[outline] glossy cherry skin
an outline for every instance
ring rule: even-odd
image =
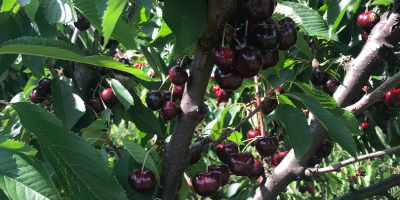
[[[255,143],[256,150],[258,151],[261,156],[265,156],[265,157],[274,155],[276,152],[279,146],[279,143],[276,137],[270,136],[271,137],[266,137],[258,138]]]
[[[332,145],[329,140],[325,139],[323,143],[321,145],[318,150],[322,155],[323,157],[327,157],[331,154],[332,150]]]
[[[239,76],[234,75],[232,72],[224,72],[218,69],[216,69],[214,73],[214,77],[216,82],[220,87],[221,89],[226,90],[235,90],[239,88],[242,84],[243,78]]]
[[[150,110],[156,111],[162,108],[165,102],[163,99],[163,96],[161,92],[157,90],[149,90],[147,94],[146,95],[146,104]]]
[[[40,80],[39,81],[37,85],[37,90],[42,94],[46,96],[48,96],[52,94],[51,81],[51,79],[49,78],[44,78]]]
[[[198,163],[201,159],[201,152],[195,154],[194,153],[191,157],[189,165],[193,165]]]
[[[292,47],[297,43],[297,30],[294,24],[290,23],[286,23],[280,27],[281,32],[281,36],[280,41],[279,50],[288,50]]]
[[[37,90],[37,88],[33,88],[35,89],[32,89],[29,95],[29,97],[33,104],[34,103],[36,104],[41,103],[46,100],[46,95],[41,94],[40,91]]]
[[[227,159],[229,155],[229,154],[234,153],[238,153],[238,148],[237,144],[233,143],[225,143],[223,144],[218,144],[217,146],[216,153],[219,159],[222,163],[226,164]]]
[[[318,151],[316,152],[315,152],[308,162],[307,165],[307,167],[313,167],[317,164],[320,164],[321,163],[323,158],[321,153]]]
[[[256,47],[261,51],[271,50],[269,51],[275,50],[279,47],[281,39],[281,30],[276,25],[270,24],[263,24],[259,25],[253,30],[251,35],[250,36],[250,45],[254,45]]]
[[[293,19],[289,17],[283,17],[285,18],[281,18],[278,22],[279,25],[281,26],[287,23],[293,23],[291,24],[295,25],[295,23]]]
[[[151,188],[153,184],[155,181],[155,177],[152,171],[147,170],[135,169],[131,171],[128,178],[128,182],[132,189],[138,192],[143,193],[148,192]]]
[[[311,83],[316,86],[321,86],[326,83],[329,79],[329,74],[322,70],[318,68],[314,68],[311,75]]]
[[[250,175],[248,175],[249,178],[255,180],[261,176],[262,174],[263,169],[264,171],[263,165],[260,161],[259,159],[255,158],[254,159],[254,165],[253,170]]]
[[[101,112],[105,109],[100,97],[93,97],[89,99],[88,104],[96,113],[100,113]]]
[[[288,151],[283,151],[285,152],[279,152],[275,154],[271,160],[271,166],[274,167],[278,166],[280,163],[285,157],[288,153]]]
[[[396,108],[400,106],[400,87],[399,89],[393,90],[390,91],[385,94],[385,101],[388,106],[392,108]]]
[[[180,100],[182,99],[185,87],[185,85],[181,85],[183,86],[174,86],[173,93],[173,98],[179,99]]]
[[[364,121],[361,125],[361,129],[363,130],[369,127],[369,124],[365,122]]]
[[[263,53],[263,64],[261,69],[264,70],[274,67],[279,61],[279,52],[278,50],[275,50],[271,51],[267,51]]]
[[[173,66],[169,71],[169,78],[172,83],[177,86],[179,86],[183,85],[187,82],[188,78],[188,76],[187,72],[180,67],[176,66]]]
[[[162,91],[162,97],[163,101],[171,101],[171,91],[167,90],[163,90],[165,91]],[[172,100],[174,102],[176,101],[176,97],[173,97]]]
[[[220,177],[220,186],[222,186],[226,185],[229,181],[230,176],[230,172],[227,166],[225,165],[217,165],[213,164],[213,165],[208,166],[208,171],[211,172],[217,173]]]
[[[251,139],[257,137],[257,136],[261,136],[261,132],[258,130],[249,130],[247,133],[247,139]],[[254,146],[254,142],[250,144],[252,145],[253,146]]]
[[[273,111],[278,105],[277,100],[275,99],[271,99],[267,97],[262,97],[260,103],[260,108],[264,115],[267,115]]]
[[[218,46],[213,49],[213,60],[215,65],[221,70],[226,72],[232,70],[233,66],[234,68],[235,60],[235,56],[233,51],[229,49],[225,48],[221,46]]]
[[[241,176],[249,176],[252,172],[254,168],[254,158],[252,154],[250,153],[230,153],[227,159],[227,164],[229,169],[234,175]]]
[[[165,102],[161,110],[161,114],[164,119],[167,120],[171,120],[175,118],[178,114],[179,112],[179,108],[175,103],[171,101],[166,101],[168,102]]]
[[[247,46],[240,50],[238,54],[236,59],[235,74],[243,78],[250,78],[256,75],[257,75],[263,64],[263,56],[260,51],[260,50],[256,48],[251,46]]]
[[[192,183],[194,191],[199,195],[204,197],[208,197],[213,195],[217,193],[217,192],[220,187],[220,178],[218,174],[209,172],[207,173],[197,173],[192,179]]]
[[[365,31],[371,31],[374,26],[380,21],[380,16],[378,15],[373,11],[371,11],[364,13],[360,14],[357,18],[357,22],[360,27],[361,28]]]
[[[77,16],[77,20],[78,21],[74,22],[75,27],[81,31],[85,31],[89,29],[90,27],[90,22],[80,13],[78,13]]]
[[[115,94],[114,93],[112,88],[107,88],[102,91],[101,96],[103,100],[106,104],[108,106],[113,106],[119,103],[119,101]]]
[[[274,0],[241,0],[240,3],[241,3],[244,14],[247,19],[252,22],[260,22],[267,19],[272,16],[273,13],[275,8],[275,4]]]
[[[335,80],[329,79],[323,86],[323,88],[324,92],[330,95],[334,95],[333,94],[336,90],[340,84],[340,82]]]

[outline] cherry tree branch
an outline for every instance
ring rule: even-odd
[[[400,84],[400,72],[396,74],[377,88],[371,93],[367,95],[364,96],[364,97],[354,104],[345,108],[347,110],[351,112],[355,115],[357,115],[363,112],[374,103],[382,99],[382,95],[383,96],[389,91],[399,84]]]
[[[340,168],[354,163],[363,160],[375,158],[388,154],[400,151],[400,146],[395,146],[397,147],[390,148],[385,150],[379,151],[369,154],[364,155],[357,157],[357,161],[355,158],[351,158],[346,160],[344,160],[334,165],[328,167],[320,168],[308,168],[305,172],[307,177],[308,176],[317,174],[321,174],[336,171],[340,171]]]
[[[336,198],[333,200],[352,200],[356,199],[359,200],[374,197],[372,196],[383,195],[387,195],[389,189],[393,187],[398,186],[400,185],[400,174],[394,174],[396,175],[392,175],[388,178],[368,187],[364,188],[360,190],[355,190],[351,191],[345,195]]]

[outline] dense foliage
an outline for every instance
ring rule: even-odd
[[[334,199],[358,199],[358,190],[371,198],[376,195],[391,198],[400,196],[399,182],[400,120],[400,90],[395,90],[400,82],[399,68],[400,60],[398,44],[400,40],[400,2],[392,0],[203,0],[40,0],[2,0],[0,7],[0,199],[181,199]],[[362,155],[358,161],[341,162]],[[341,166],[328,167],[340,162]]]

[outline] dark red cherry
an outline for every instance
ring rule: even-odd
[[[243,78],[250,78],[256,75],[257,75],[263,64],[263,57],[259,49],[256,48],[251,46],[247,46],[240,50],[239,54],[238,54],[236,59],[235,74]],[[224,89],[223,87],[220,88]]]
[[[275,154],[271,160],[271,166],[274,167],[278,166],[280,163],[285,157],[288,153],[288,151],[283,151],[285,152],[279,152]]]
[[[292,47],[297,43],[297,30],[294,24],[290,23],[285,23],[280,27],[281,35],[280,41],[279,50],[288,50]]]
[[[33,88],[35,89],[32,89],[29,95],[29,97],[33,104],[34,103],[36,104],[41,103],[46,100],[46,95],[41,94],[37,89],[38,88]]]
[[[230,153],[227,159],[227,164],[229,169],[234,175],[241,176],[249,176],[252,172],[254,168],[254,158],[252,154],[250,153]]]
[[[229,181],[230,176],[230,172],[227,166],[225,165],[217,165],[213,164],[213,165],[208,166],[208,171],[210,172],[217,173],[220,177],[220,186],[222,186],[226,185]]]
[[[197,173],[192,179],[193,188],[195,192],[199,195],[204,197],[208,197],[213,195],[217,193],[217,192],[220,187],[220,178],[218,174],[209,172],[207,173]]]
[[[40,80],[39,81],[37,85],[37,90],[41,92],[40,93],[46,96],[48,96],[52,94],[51,81],[51,79],[49,78],[44,78]]]
[[[182,99],[185,87],[185,85],[181,85],[183,86],[174,86],[173,93],[173,98],[181,100]]]
[[[363,130],[369,127],[369,124],[365,122],[364,121],[361,125],[361,129]]]
[[[336,90],[340,84],[340,82],[335,80],[329,79],[323,86],[323,88],[324,92],[330,95],[334,95],[333,94]]]
[[[274,0],[241,0],[242,10],[243,11],[245,16],[249,21],[254,22],[260,22],[267,19],[271,17],[273,13],[275,8],[275,4]]]
[[[78,13],[77,16],[77,20],[78,21],[74,22],[75,27],[81,31],[85,31],[89,29],[90,27],[90,22],[80,13]]]
[[[314,192],[314,187],[308,187],[307,189],[308,193],[313,194]]]
[[[128,59],[124,58],[120,58],[119,61],[119,62],[123,64],[130,65],[130,63]]]
[[[172,83],[177,86],[179,86],[183,85],[187,82],[188,78],[188,76],[187,72],[180,67],[176,66],[173,66],[169,71],[169,78]]]
[[[93,97],[89,99],[88,104],[96,113],[100,113],[101,112],[105,109],[101,99],[100,97]]]
[[[264,70],[274,67],[279,61],[279,51],[277,50],[273,50],[275,51],[267,51],[263,53],[263,64],[261,69]]]
[[[269,51],[275,50],[279,47],[281,39],[281,30],[276,25],[270,24],[262,24],[260,25],[259,25],[253,30],[251,35],[250,36],[250,42],[249,44],[254,46],[258,48],[258,49],[262,51],[271,50]]]
[[[226,143],[222,144],[218,144],[217,146],[216,153],[219,159],[222,163],[226,164],[226,161],[229,154],[234,153],[238,153],[238,148],[237,144],[233,143]]]
[[[364,13],[360,14],[357,18],[357,22],[360,27],[361,28],[365,31],[371,31],[374,26],[380,21],[380,16],[378,15],[373,11],[371,11]]]
[[[293,19],[289,17],[283,17],[285,18],[281,18],[278,22],[279,25],[281,26],[287,23],[293,23],[291,24],[295,25],[295,23]]]
[[[271,99],[267,97],[262,97],[260,103],[260,108],[264,115],[267,115],[273,111],[278,105],[277,100],[275,99]]]
[[[265,137],[259,138],[255,141],[255,145],[256,149],[259,153],[261,156],[265,156],[265,157],[274,155],[276,152],[279,146],[279,143],[276,137],[270,136],[269,137]]]
[[[319,148],[318,151],[320,151],[323,157],[327,157],[331,154],[332,150],[332,146],[329,140],[325,139],[324,141]]]
[[[152,171],[147,170],[135,169],[131,171],[128,178],[128,182],[132,189],[138,192],[143,193],[148,192],[151,188],[153,184],[155,181],[155,177]]]
[[[106,45],[105,48],[108,49],[112,47],[112,46],[116,46],[115,47],[119,45],[119,42],[116,40],[110,39]],[[100,39],[100,44],[103,45],[104,45],[104,39],[103,35]]]
[[[303,194],[307,192],[308,191],[308,187],[306,186],[301,186],[303,185],[299,186],[299,188],[298,188],[300,193],[304,193]]]
[[[222,102],[227,102],[232,95],[232,92],[230,91],[223,91],[219,93],[217,99],[217,100],[219,103]],[[216,94],[217,96],[217,93]]]
[[[284,92],[284,90],[280,87],[276,87],[278,88],[272,88],[267,91],[267,93],[270,97],[274,97],[276,96],[276,92],[279,92],[279,94],[283,94]]]
[[[318,68],[314,68],[311,75],[311,83],[316,86],[321,86],[326,83],[329,79],[329,74],[322,70]]]
[[[195,154],[194,153],[191,157],[189,165],[193,165],[198,163],[201,159],[201,152]]]
[[[214,73],[215,80],[218,85],[219,85],[221,89],[226,90],[235,90],[239,88],[242,84],[243,78],[239,76],[234,75],[232,72],[224,72],[218,69],[216,69]]]
[[[119,103],[119,100],[118,99],[114,93],[112,88],[107,88],[102,91],[101,96],[103,100],[107,106],[113,106]]]
[[[221,46],[218,46],[213,49],[213,59],[214,63],[220,70],[225,71],[231,71],[234,66],[235,62],[234,60],[235,58],[234,53],[232,50],[225,48]]]
[[[171,101],[166,101],[168,102],[165,102],[161,110],[161,114],[164,119],[167,120],[171,120],[175,118],[178,114],[179,112],[179,108],[175,103]]]
[[[260,161],[259,159],[255,158],[254,159],[254,166],[253,170],[250,175],[248,175],[249,178],[255,180],[259,178],[262,174],[263,169],[264,171],[263,165]]]
[[[171,101],[171,91],[167,90],[163,90],[165,91],[162,91],[162,97],[163,101]],[[176,97],[173,97],[172,100],[174,102],[176,101]]]
[[[365,32],[362,34],[362,38],[363,42],[367,42],[369,35],[367,32]]]
[[[158,90],[149,90],[147,94],[146,95],[146,104],[151,110],[156,111],[162,108],[165,102],[163,99],[163,97],[162,93]]]
[[[258,130],[249,130],[247,133],[247,139],[251,139],[257,137],[257,136],[261,136],[261,132]],[[253,146],[254,146],[254,142],[250,144],[252,145]]]
[[[385,101],[388,106],[392,108],[396,108],[400,106],[400,87],[399,89],[393,90],[390,91],[385,94]]]
[[[307,167],[313,167],[317,164],[320,164],[321,163],[323,158],[321,152],[317,151],[316,151],[310,159],[307,164]]]

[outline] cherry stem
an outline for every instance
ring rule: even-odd
[[[173,94],[175,86],[174,84],[172,87],[170,98],[171,103],[173,100]]]
[[[234,133],[236,141],[238,148],[238,152],[241,153],[241,151],[239,143],[237,136],[236,131],[232,132]]]
[[[246,140],[244,141],[249,141],[251,142],[247,142],[249,143],[245,145],[244,149],[246,149],[251,143],[255,142],[258,137],[254,138]]]
[[[241,49],[242,47],[242,46],[240,42],[238,41],[236,37],[233,37],[233,38],[239,46]]]
[[[145,164],[148,156],[151,151],[155,149],[155,146],[154,146],[150,149],[149,150],[146,154],[143,162],[143,164],[141,169],[143,172]]]
[[[160,91],[162,87],[167,81],[168,79],[169,81],[169,75],[167,75],[165,79],[162,83],[158,90]]]
[[[209,160],[209,156],[210,152],[209,154],[210,145],[208,144],[207,156],[206,169],[206,173],[208,173]]]
[[[245,27],[245,38],[247,38],[248,24],[248,20],[246,20]]]
[[[258,105],[260,105],[259,90],[258,81],[259,83],[258,76],[254,76],[254,82],[258,85],[255,88],[255,96],[257,104]],[[258,112],[259,128],[260,126],[261,136],[263,137],[265,136],[263,120],[263,117],[261,112]]]

